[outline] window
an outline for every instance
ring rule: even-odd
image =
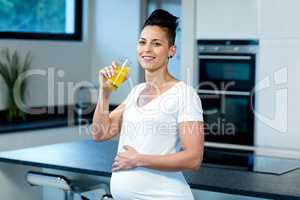
[[[82,0],[6,0],[0,0],[0,38],[25,39],[60,40],[81,40],[82,36]]]

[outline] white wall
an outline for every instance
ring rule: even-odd
[[[93,26],[94,27],[93,34],[92,49],[93,47],[92,56],[92,69],[91,71],[92,79],[97,85],[98,81],[98,72],[102,67],[110,65],[113,60],[123,57],[128,57],[131,62],[130,77],[118,90],[118,92],[112,94],[110,103],[115,104],[119,104],[126,96],[133,85],[139,82],[140,69],[139,68],[136,55],[136,45],[139,37],[140,15],[140,10],[141,2],[138,0],[124,1],[114,0],[109,1],[103,0],[94,1],[93,11],[94,15]]]

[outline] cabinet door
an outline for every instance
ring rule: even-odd
[[[300,27],[299,23],[300,15],[299,9],[300,5],[300,0],[260,0],[259,3],[259,12],[260,20],[259,27],[260,37],[265,39],[296,38],[300,39]]]
[[[260,47],[259,62],[257,66],[257,74],[256,87],[260,88],[258,92],[256,92],[255,120],[256,128],[256,144],[260,146],[269,146],[287,148],[299,148],[299,141],[300,137],[299,133],[300,93],[299,74],[300,76],[300,59],[299,55],[300,49],[300,40],[260,40]]]
[[[228,0],[224,1],[216,0],[198,0],[197,2],[196,21],[197,39],[210,38],[257,38],[257,0]]]

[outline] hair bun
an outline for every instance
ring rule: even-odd
[[[168,33],[169,40],[170,44],[174,44],[175,43],[176,31],[178,24],[177,19],[178,21],[178,17],[177,17],[162,9],[156,9],[156,10],[152,12],[145,22],[142,28],[143,28],[149,25],[156,25],[167,29]]]
[[[177,23],[178,18],[179,17],[177,17],[162,9],[155,9],[157,10],[153,11],[146,21],[144,25],[144,27],[147,25],[159,25],[173,29],[175,31],[178,25],[178,21]]]

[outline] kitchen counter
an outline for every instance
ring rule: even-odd
[[[55,169],[100,176],[110,176],[112,163],[117,150],[118,141],[95,142],[91,140],[84,140],[74,142],[50,145],[23,149],[5,152],[0,152],[0,162],[4,162],[23,165]],[[274,199],[300,199],[300,170],[298,169],[279,175],[255,172],[251,171],[226,168],[214,167],[204,164],[198,171],[188,172],[184,172],[187,181],[192,188],[227,193]]]

